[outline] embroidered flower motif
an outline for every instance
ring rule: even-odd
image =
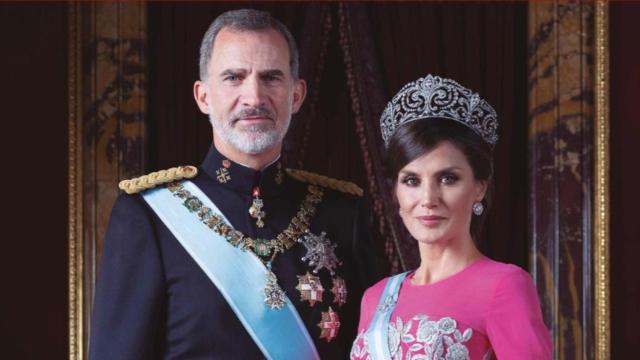
[[[437,320],[430,320],[427,315],[419,314],[405,322],[401,317],[396,317],[395,321],[389,321],[387,332],[389,350],[392,360],[470,360],[470,353],[465,344],[471,339],[474,331],[470,328],[460,331],[456,320],[450,317],[444,317]],[[371,357],[363,330],[358,336],[354,342],[351,352],[351,359],[365,360]]]
[[[468,349],[461,343],[455,343],[448,348],[445,360],[466,360],[470,359]]]
[[[418,341],[431,344],[435,341],[438,335],[438,327],[436,321],[428,321],[426,317],[420,321],[416,335]]]
[[[396,298],[392,295],[390,295],[385,298],[383,302],[379,305],[378,310],[379,311],[383,313],[388,312],[394,304],[395,306]]]
[[[388,341],[389,351],[393,359],[397,357],[401,359],[402,355],[402,349],[400,345],[401,341],[402,319],[398,318],[400,320],[400,324],[399,329],[395,327],[393,322],[389,322],[388,333]]]
[[[410,360],[431,360],[427,355],[421,354],[417,354],[410,357]]]
[[[357,336],[353,343],[352,348],[350,354],[350,360],[369,360],[370,358],[368,351],[366,338],[364,335],[364,331],[361,331]],[[362,346],[359,345],[362,344]]]
[[[438,329],[441,333],[445,334],[449,334],[453,333],[456,329],[457,325],[456,321],[449,317],[443,317],[445,318],[441,318],[438,322]]]

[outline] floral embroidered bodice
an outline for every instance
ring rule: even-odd
[[[389,348],[392,360],[456,360],[469,359],[488,360],[497,357],[501,359],[551,359],[551,339],[542,319],[535,287],[529,275],[518,267],[482,258],[460,272],[446,279],[429,285],[419,286],[411,284],[412,273],[404,279],[396,306],[391,315],[387,329]],[[351,360],[373,360],[365,334],[374,315],[387,278],[367,290],[363,298],[358,336],[355,340],[351,352]]]
[[[392,360],[429,360],[434,359],[457,360],[470,359],[469,342],[473,337],[474,333],[472,328],[460,329],[456,321],[449,317],[444,317],[437,320],[430,319],[427,315],[415,315],[406,322],[400,317],[389,323],[388,330],[389,348]],[[366,341],[363,333],[360,333],[353,346],[350,359],[369,359]],[[478,343],[476,347],[487,348],[486,336],[479,340],[471,343]],[[489,347],[482,359],[491,359],[492,352]]]

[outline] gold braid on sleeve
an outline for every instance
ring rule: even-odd
[[[198,172],[197,168],[193,166],[181,166],[155,172],[139,177],[127,180],[124,180],[119,183],[119,188],[129,194],[134,194],[154,187],[158,185],[162,184],[187,178],[192,178],[196,176]]]
[[[297,169],[293,169],[287,168],[286,171],[289,176],[299,181],[328,188],[353,195],[362,196],[363,194],[363,190],[355,184],[351,182],[339,180],[318,174]]]

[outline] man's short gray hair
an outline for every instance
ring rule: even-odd
[[[267,12],[251,9],[240,9],[228,11],[218,16],[212,23],[205,34],[201,44],[200,51],[199,69],[201,81],[206,81],[208,74],[208,65],[212,55],[214,42],[217,35],[223,28],[229,28],[238,31],[253,31],[258,32],[272,29],[280,33],[287,41],[289,52],[289,59],[291,74],[294,79],[298,79],[299,59],[298,51],[295,40],[289,30],[279,21]]]

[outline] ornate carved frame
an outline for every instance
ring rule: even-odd
[[[71,359],[85,359],[96,271],[102,241],[110,210],[118,194],[117,184],[120,179],[137,175],[144,170],[144,148],[146,101],[145,87],[146,5],[142,3],[68,3],[69,97],[69,327],[70,345],[69,350]]]
[[[609,97],[609,6],[607,2],[600,1],[595,3],[595,90],[594,94],[595,110],[594,139],[594,219],[593,249],[594,263],[594,305],[595,347],[595,359],[601,360],[610,359],[610,313],[609,306],[610,302],[609,263],[609,219],[610,215],[609,204],[609,156],[610,152]]]

